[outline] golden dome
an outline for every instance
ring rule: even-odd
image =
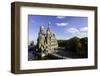
[[[44,32],[44,27],[42,23],[40,27],[40,32]]]

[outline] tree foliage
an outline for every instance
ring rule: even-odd
[[[88,54],[88,38],[87,37],[83,38],[74,37],[68,40],[58,40],[58,43],[59,47],[65,47],[66,51],[70,51],[75,53],[76,54],[81,58],[87,58]]]

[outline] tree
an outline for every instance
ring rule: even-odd
[[[81,58],[87,58],[88,56],[88,38],[87,37],[83,38],[74,37],[68,40],[58,40],[58,43],[59,47],[65,47],[66,51],[69,51],[74,53],[80,57]]]

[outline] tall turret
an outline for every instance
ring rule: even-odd
[[[51,25],[51,21],[50,23],[49,21],[48,26],[46,33],[46,39],[48,47],[48,53],[53,53],[55,48],[59,47],[58,46],[57,39],[56,41],[55,35],[52,31],[50,27]]]
[[[46,33],[44,31],[44,27],[42,23],[40,26],[40,33]]]
[[[39,55],[40,53],[40,58],[46,55],[45,53],[46,51],[45,52],[46,42],[45,35],[46,37],[43,24],[40,25],[40,30],[38,34],[37,44]]]

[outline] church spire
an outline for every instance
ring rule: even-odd
[[[42,23],[40,26],[40,32],[43,33],[44,33],[44,27]]]
[[[49,29],[51,25],[51,22],[49,22],[48,25]]]
[[[51,22],[49,22],[48,25],[47,31],[51,32],[49,31],[51,31],[50,26],[51,26]]]

